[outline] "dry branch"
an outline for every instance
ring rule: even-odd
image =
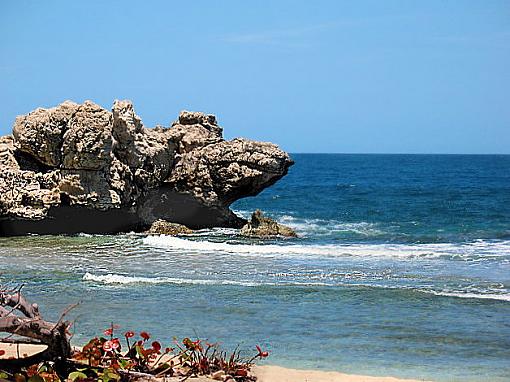
[[[45,350],[29,357],[14,359],[0,359],[0,369],[10,369],[33,365],[35,363],[45,361],[51,361],[64,365],[71,353],[71,349],[67,332],[69,324],[61,318],[57,323],[49,322],[43,319],[41,315],[37,304],[28,302],[21,292],[21,287],[14,290],[7,290],[0,288],[0,332],[8,333],[7,338],[3,338],[5,342],[16,343],[16,339],[12,339],[13,336],[20,337],[24,337],[17,343],[24,343],[29,342],[42,344],[48,346]]]

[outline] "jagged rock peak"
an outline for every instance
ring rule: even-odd
[[[50,109],[38,108],[26,115],[16,117],[13,129],[13,135],[16,148],[20,151],[31,155],[43,164],[49,166],[58,166],[61,161],[61,150],[63,142],[63,136],[71,119],[75,114],[80,105],[70,101],[66,101],[61,104]]]
[[[190,125],[199,124],[211,130],[219,131],[220,136],[222,132],[222,128],[217,124],[216,116],[211,114],[207,114],[200,112],[193,112],[184,110],[180,112],[179,117],[177,123],[184,125]]]

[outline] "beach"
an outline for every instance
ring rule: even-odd
[[[402,379],[391,377],[385,377],[369,376],[350,374],[345,374],[337,372],[332,372],[313,370],[301,370],[285,368],[277,366],[255,366],[253,370],[255,374],[260,382],[417,382],[420,380],[410,379]]]
[[[337,372],[331,372],[312,370],[301,370],[285,368],[277,366],[254,366],[252,371],[259,382],[418,382],[418,380],[406,379],[401,379],[390,377],[380,377],[344,374]],[[11,344],[0,343],[0,350],[5,350],[6,352],[1,358],[8,358],[35,354],[47,348],[43,345]],[[205,377],[192,378],[191,381],[201,382],[202,381],[214,381],[214,379]],[[180,378],[165,378],[165,381],[178,381]]]

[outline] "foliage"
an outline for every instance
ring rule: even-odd
[[[118,326],[112,325],[104,331],[104,336],[94,337],[79,351],[74,352],[71,359],[67,361],[65,373],[58,372],[54,364],[48,362],[13,371],[0,371],[0,379],[24,382],[91,381],[115,382],[130,381],[149,376],[160,377],[177,377],[182,381],[194,376],[207,375],[214,375],[221,380],[234,382],[245,382],[257,380],[255,376],[250,375],[250,370],[255,360],[266,358],[269,354],[256,345],[257,353],[250,358],[242,358],[238,347],[231,353],[221,350],[218,345],[198,339],[185,338],[180,342],[174,339],[172,347],[167,347],[163,349],[160,342],[151,340],[151,335],[144,330],[137,335],[132,331],[128,331],[123,334],[121,339],[115,335]]]

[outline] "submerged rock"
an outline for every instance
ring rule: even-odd
[[[184,225],[176,223],[169,222],[165,220],[159,219],[153,223],[147,233],[152,234],[160,234],[176,236],[177,235],[190,234],[194,231]]]
[[[271,143],[250,141],[246,139],[224,140],[215,116],[197,112],[182,111],[171,127],[146,128],[129,101],[115,101],[111,112],[88,100],[82,104],[67,101],[57,107],[46,109],[40,108],[16,119],[12,136],[0,137],[0,236],[32,233],[49,234],[86,232],[91,233],[112,233],[126,231],[143,231],[160,218],[196,229],[218,226],[240,228],[246,221],[233,213],[228,206],[239,198],[255,195],[284,176],[293,162],[287,154]]]
[[[265,238],[275,236],[293,237],[297,237],[296,232],[291,228],[284,225],[278,223],[272,219],[265,216],[263,214],[260,210],[256,210],[251,216],[251,220],[244,225],[241,230],[241,234],[245,236],[254,237]]]

